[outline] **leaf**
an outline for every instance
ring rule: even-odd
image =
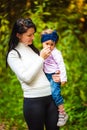
[[[87,98],[84,91],[80,90],[80,96],[81,98],[84,102],[87,101]]]

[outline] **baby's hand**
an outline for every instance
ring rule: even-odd
[[[62,81],[61,84],[61,86],[64,86],[66,83],[66,81]]]

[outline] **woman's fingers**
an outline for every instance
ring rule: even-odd
[[[51,54],[51,50],[49,48],[45,48],[41,50],[40,55],[41,57],[45,59]]]
[[[54,73],[59,74],[60,74],[60,70],[58,70]]]
[[[55,82],[60,82],[60,75],[58,74],[53,74],[52,77]]]

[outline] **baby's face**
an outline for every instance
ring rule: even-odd
[[[51,52],[53,50],[55,46],[55,42],[51,41],[53,40],[50,40],[46,41],[42,43],[44,49],[45,48],[50,48]]]

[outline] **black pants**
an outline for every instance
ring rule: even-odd
[[[45,125],[45,129],[48,130],[59,130],[59,129],[56,124],[57,124],[58,117],[58,113],[57,108],[51,96],[45,96],[47,97],[33,98],[24,98],[24,114],[25,120],[28,126],[29,130],[44,130],[44,127]]]

